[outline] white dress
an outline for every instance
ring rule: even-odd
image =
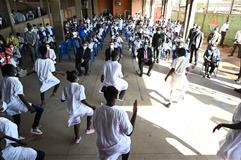
[[[170,83],[171,87],[172,90],[182,87],[183,87],[183,86],[188,84],[188,81],[186,75],[186,69],[189,65],[188,59],[183,56],[179,57],[173,60],[172,65],[171,63],[171,68],[174,68],[175,70],[175,72],[171,75],[171,79]]]
[[[28,112],[28,110],[27,108],[20,99],[18,95],[23,95],[23,86],[17,77],[4,77],[0,82],[0,87],[2,99],[7,105],[6,113],[11,116],[18,114],[20,114],[24,112]]]
[[[224,139],[221,143],[221,146],[218,152],[217,153],[218,159],[223,160],[240,160],[241,158],[241,130],[230,130],[227,135],[225,141]],[[232,121],[233,123],[237,123],[241,122],[241,102],[235,110]]]
[[[37,74],[40,82],[41,84],[40,91],[41,93],[45,92],[52,87],[60,83],[60,80],[55,77],[52,73],[53,72],[55,72],[55,68],[54,63],[51,59],[37,59],[34,66],[34,70]]]
[[[20,147],[22,146],[17,147],[13,147],[11,144],[11,143],[15,143],[9,140],[6,140],[6,144],[5,148],[1,151],[2,153],[2,157],[6,160],[35,160],[37,156],[37,152],[34,149],[26,147]],[[5,118],[1,117],[0,120],[0,132],[4,134],[12,137],[16,139],[18,139],[18,132],[17,125],[9,120]]]
[[[93,126],[97,133],[97,146],[99,150],[99,156],[100,160],[117,160],[119,156],[123,154],[127,154],[130,150],[131,144],[131,140],[129,136],[126,135],[129,135],[133,130],[133,128],[126,112],[118,106],[112,106],[112,107],[104,105],[96,109],[93,118]]]
[[[64,87],[61,98],[61,100],[67,101],[68,123],[68,125],[69,127],[80,123],[81,122],[80,117],[91,116],[93,115],[93,109],[89,107],[82,103],[81,102],[81,101],[86,99],[84,86],[77,83],[70,83],[68,86]]]
[[[106,62],[105,62],[103,70],[104,79],[103,84],[106,86],[115,86],[118,91],[127,90],[128,86],[128,84],[123,78],[122,68],[120,63],[116,61],[112,61],[110,60]]]

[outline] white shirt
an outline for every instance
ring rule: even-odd
[[[23,86],[17,77],[4,77],[0,82],[1,96],[2,100],[7,104],[7,108],[6,111],[10,116],[18,114],[25,112],[29,111],[28,110],[27,108],[20,99],[18,95],[23,95]]]
[[[55,72],[55,68],[54,63],[51,59],[37,59],[34,66],[34,70],[37,74],[40,82],[41,82],[40,92],[42,93],[46,91],[52,87],[60,83],[60,80],[55,77],[52,73],[53,72]]]
[[[52,71],[53,72],[55,72],[55,68],[54,63],[51,59],[37,59],[34,66],[34,70],[37,74],[40,81],[42,82],[47,80],[53,77]]]
[[[171,68],[174,68],[175,70],[175,74],[178,75],[185,75],[186,71],[186,69],[189,65],[189,62],[187,58],[183,56],[182,56],[180,57],[179,57],[173,60],[172,65],[171,63]]]
[[[64,87],[61,98],[61,100],[65,100],[67,101],[67,105],[68,107],[67,112],[70,114],[76,114],[77,111],[78,113],[78,108],[82,106],[83,104],[82,105],[81,101],[86,99],[85,90],[84,86],[79,84],[77,82],[75,83],[70,83],[68,86]]]
[[[240,30],[236,33],[235,38],[239,45],[240,43],[241,45],[241,30]]]
[[[14,147],[11,145],[12,141],[8,140],[6,140],[6,144],[5,148],[1,151],[2,153],[2,157],[6,160],[35,160],[37,156],[37,152],[31,148],[23,147]],[[18,139],[18,132],[17,125],[9,120],[5,118],[1,117],[0,120],[0,132],[8,136],[10,136],[14,138]]]
[[[224,23],[221,28],[220,31],[223,32],[227,32],[227,31],[229,28],[229,24],[228,23]]]
[[[110,60],[106,62],[105,62],[103,70],[104,78],[104,82],[103,82],[104,84],[109,86],[110,85],[116,86],[118,81],[118,79],[123,78],[122,67],[120,63],[116,61],[112,61]]]
[[[56,63],[56,55],[54,50],[50,48],[48,50],[48,58],[52,60],[54,63],[55,65]]]
[[[122,145],[118,143],[124,142],[129,140],[130,140],[130,137],[126,135],[128,135],[132,132],[133,128],[131,123],[126,112],[118,106],[112,106],[112,107],[104,105],[96,109],[93,118],[93,126],[95,129],[97,133],[97,145],[99,149],[100,150],[104,150],[109,149],[113,151],[117,150],[119,149],[115,147]]]

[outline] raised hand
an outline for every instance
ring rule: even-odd
[[[213,134],[216,130],[219,130],[222,126],[223,128],[222,124],[218,124],[213,130]]]

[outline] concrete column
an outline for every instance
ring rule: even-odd
[[[60,3],[63,1],[60,2],[60,0],[50,0],[49,3],[50,8],[53,19],[53,25],[55,29],[57,34],[56,33],[56,38],[57,42],[59,42],[63,40],[64,40],[64,35],[63,24],[63,20],[61,16],[61,8]]]
[[[172,0],[167,0],[166,4],[165,15],[164,14],[165,20],[167,20],[171,18],[172,8]]]
[[[75,0],[75,7],[77,19],[82,19],[83,18],[82,11],[82,5],[81,0]]]
[[[185,40],[188,35],[188,33],[190,29],[194,24],[195,20],[195,16],[197,8],[197,0],[187,0],[185,15],[184,26],[184,31],[183,38],[185,38]]]
[[[97,0],[93,0],[94,11],[95,15],[98,15],[100,11],[98,9],[98,5],[99,1]]]
[[[88,0],[88,17],[92,20],[93,19],[92,8],[92,0]]]
[[[14,25],[15,25],[11,15],[11,9],[10,5],[9,0],[5,0],[5,3],[7,11],[8,18],[10,23],[11,30],[14,34],[15,32],[15,30]]]

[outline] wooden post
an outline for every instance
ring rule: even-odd
[[[227,21],[229,21],[229,18],[232,13],[232,12],[234,5],[234,0],[232,0],[232,1],[229,14],[228,13]]]

